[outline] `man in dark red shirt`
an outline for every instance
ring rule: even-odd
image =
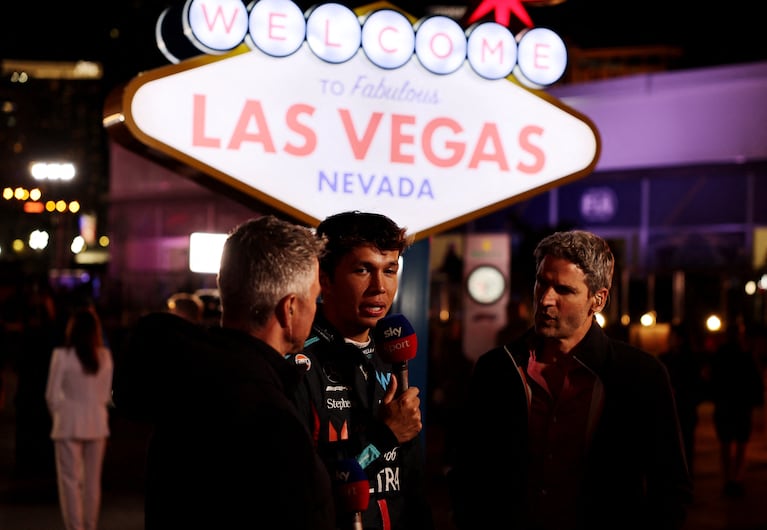
[[[492,528],[501,520],[506,528],[530,530],[586,530],[617,528],[624,530],[681,529],[692,497],[692,483],[687,470],[669,377],[663,365],[654,356],[605,335],[593,316],[605,307],[613,278],[614,257],[606,241],[592,233],[577,230],[555,233],[543,239],[535,249],[534,326],[519,338],[480,357],[472,375],[454,464],[449,474],[456,526],[462,529]]]

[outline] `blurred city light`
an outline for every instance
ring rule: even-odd
[[[48,61],[3,59],[3,73],[10,73],[11,82],[25,83],[30,79],[85,80],[89,79],[96,80],[103,78],[103,65],[99,62],[77,60],[79,61]]]
[[[601,313],[596,313],[595,316],[597,322],[600,327],[604,328],[606,324],[606,320],[605,316]]]
[[[70,246],[71,253],[78,254],[84,250],[86,246],[84,238],[79,235],[74,237]]]
[[[189,267],[192,272],[205,273],[218,273],[220,265],[220,260],[224,245],[227,235],[219,233],[209,233],[195,232],[190,235]]]
[[[68,181],[73,179],[76,173],[74,164],[67,162],[62,163],[44,162],[32,162],[30,165],[30,172],[33,178],[37,180],[55,180]]]
[[[705,323],[707,331],[715,332],[720,331],[722,327],[722,322],[719,316],[713,314],[708,316]]]
[[[656,314],[654,311],[650,311],[640,316],[640,324],[645,327],[649,327],[655,325],[656,321]]]
[[[744,290],[747,295],[753,295],[755,294],[757,289],[757,285],[755,281],[752,280],[745,283]]]
[[[70,201],[67,205],[66,201],[60,200],[59,201],[47,200],[45,203],[39,202],[42,198],[43,192],[38,188],[34,188],[30,190],[23,187],[18,187],[14,189],[7,187],[3,189],[2,197],[7,200],[15,199],[23,202],[23,212],[37,214],[46,210],[49,212],[59,211],[60,212],[68,211],[72,213],[80,212],[81,206],[78,200]]]
[[[42,250],[46,248],[48,244],[49,240],[49,235],[46,231],[40,230],[34,230],[29,237],[29,248],[36,250]]]
[[[29,79],[29,75],[25,72],[14,72],[11,76],[11,82],[16,83],[26,83]]]
[[[44,205],[39,202],[33,202],[25,201],[23,207],[23,211],[26,213],[42,213],[44,210]]]

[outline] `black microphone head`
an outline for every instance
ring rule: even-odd
[[[339,461],[336,465],[333,476],[333,480],[340,510],[344,512],[352,513],[357,512],[364,512],[368,507],[370,495],[370,487],[367,476],[358,462],[355,458],[347,458]]]
[[[405,362],[414,358],[417,352],[417,338],[414,328],[404,315],[400,314],[391,314],[379,320],[374,330],[374,338],[377,352],[384,361],[393,364]]]

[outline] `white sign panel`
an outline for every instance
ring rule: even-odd
[[[479,76],[466,61],[450,74],[438,75],[425,69],[415,55],[395,69],[384,69],[372,63],[360,47],[347,61],[334,64],[318,59],[306,41],[288,57],[273,57],[257,49],[239,49],[225,56],[195,58],[139,76],[128,85],[123,96],[123,120],[133,136],[145,144],[196,167],[217,180],[313,225],[331,214],[351,209],[383,213],[420,238],[485,214],[563,182],[586,175],[595,167],[600,145],[595,126],[583,116],[539,90],[525,88],[510,77],[492,80]]]

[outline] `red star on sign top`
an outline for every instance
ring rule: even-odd
[[[513,12],[520,21],[528,27],[532,27],[533,23],[530,17],[522,5],[525,0],[481,0],[467,21],[469,24],[474,23],[492,11],[495,11],[495,21],[504,26],[508,27],[510,23],[510,13]]]

